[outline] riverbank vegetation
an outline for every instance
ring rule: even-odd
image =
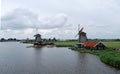
[[[76,41],[56,41],[55,43],[56,47],[72,47],[78,42]]]
[[[91,50],[83,48],[77,48],[76,50],[80,52],[89,53],[99,56],[100,60],[105,63],[112,66],[120,69],[120,51],[115,50],[116,48],[120,48],[120,41],[103,41],[103,43],[108,47],[104,50]],[[58,41],[54,43],[57,45],[55,46],[62,47],[72,47],[78,42],[76,41]]]

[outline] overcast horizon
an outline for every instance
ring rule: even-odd
[[[1,18],[0,25],[0,38],[11,38],[24,39],[28,38],[32,39],[35,37],[33,37],[36,33],[36,29],[38,29],[38,34],[39,32],[42,36],[42,38],[52,38],[54,37],[58,39],[76,39],[78,38],[74,36],[78,33],[78,24],[80,24],[80,28],[84,27],[83,31],[87,33],[87,38],[90,39],[116,39],[120,38],[120,1],[116,0],[0,0],[0,13],[1,11],[0,18]]]

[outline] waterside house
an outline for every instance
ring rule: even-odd
[[[106,47],[106,45],[100,41],[101,42],[93,41],[87,41],[83,43],[82,46],[83,47],[88,49],[101,50],[105,49]]]

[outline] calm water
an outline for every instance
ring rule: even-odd
[[[0,45],[0,74],[120,74],[120,70],[118,70],[109,66],[106,65],[99,60],[98,57],[95,56],[90,54],[80,53],[76,51],[73,51],[67,48],[58,48],[54,47],[52,48],[44,47],[40,49],[30,48],[25,48],[31,44],[24,44],[16,42],[1,42]]]

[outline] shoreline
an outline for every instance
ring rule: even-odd
[[[101,61],[106,64],[115,68],[120,69],[120,60],[115,58],[120,58],[120,57],[112,55],[112,52],[113,52],[114,55],[114,52],[115,51],[109,51],[109,49],[101,50],[92,50],[92,51],[87,49],[83,49],[82,47],[82,49],[78,48],[79,49],[75,49],[81,53],[88,53],[98,56]],[[116,51],[115,52],[116,53],[120,53],[120,52]],[[104,52],[107,51],[109,52]]]
[[[116,45],[109,42],[108,44],[106,41],[106,45],[109,47],[104,50],[93,50],[82,48],[77,48],[73,49],[74,50],[79,51],[81,53],[89,53],[95,55],[99,57],[100,61],[106,64],[115,68],[120,69],[120,52],[115,50],[112,50],[119,47],[120,41],[119,43],[117,42],[116,46],[112,46],[112,45]],[[74,46],[76,42],[68,42],[62,41],[64,42],[57,42],[55,43],[56,47],[68,47],[72,48],[73,47],[74,48]]]

